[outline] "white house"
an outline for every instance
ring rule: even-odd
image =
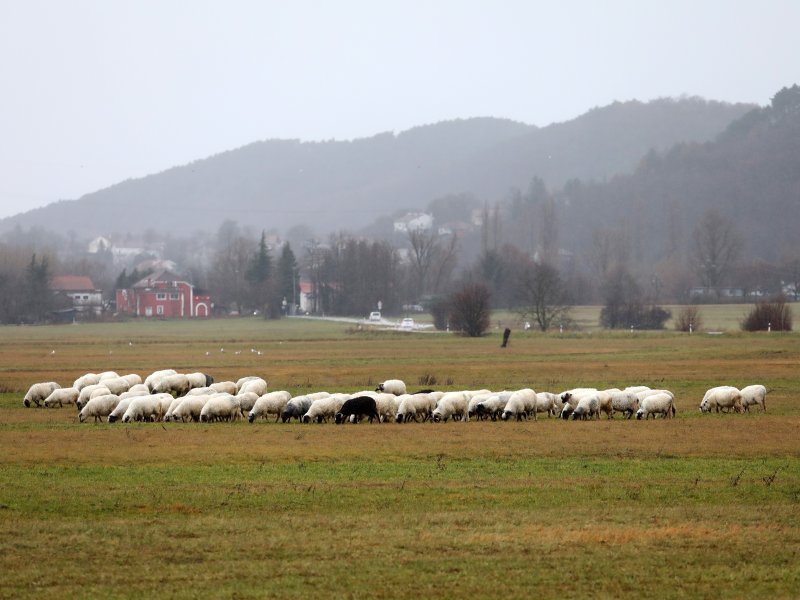
[[[400,233],[406,233],[410,231],[427,230],[431,229],[433,226],[433,216],[428,213],[408,213],[393,223],[394,231]]]

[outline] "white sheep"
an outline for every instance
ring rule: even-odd
[[[122,418],[122,422],[141,421],[158,421],[162,420],[164,415],[167,411],[173,399],[169,393],[156,393],[151,395],[134,397],[130,403]]]
[[[121,378],[126,380],[129,384],[129,388],[138,385],[143,385],[143,383],[140,375],[133,373],[121,376]]]
[[[395,396],[394,394],[388,393],[376,393],[374,392],[369,395],[374,398],[376,403],[376,408],[381,422],[386,422],[395,420],[402,399],[410,395]],[[350,396],[354,398],[359,396]]]
[[[171,421],[186,421],[190,419],[195,422],[200,421],[202,409],[213,395],[192,395],[179,398],[179,405],[172,410]]]
[[[547,413],[549,417],[555,415],[557,407],[560,403],[557,394],[550,392],[536,392],[536,405],[535,409],[536,413]]]
[[[594,393],[587,393],[579,396],[577,404],[572,412],[571,416],[573,420],[590,420],[594,418],[599,419],[601,408],[600,392]]]
[[[144,383],[138,383],[140,384],[135,384],[131,386],[125,394],[130,393],[150,393],[149,389]]]
[[[121,398],[114,409],[108,414],[107,420],[110,424],[118,421],[123,417],[129,406],[131,402],[135,396],[133,397]]]
[[[300,396],[295,396],[289,400],[281,413],[280,418],[283,423],[290,422],[292,418],[296,418],[300,420],[310,407],[314,399],[307,395],[302,395]]]
[[[215,382],[208,386],[208,387],[218,393],[227,393],[235,396],[238,391],[236,383],[231,381],[223,381],[221,382]]]
[[[73,404],[77,401],[79,393],[78,389],[74,387],[67,388],[59,388],[54,390],[43,402],[44,407],[53,407],[57,405],[62,408],[64,404]]]
[[[256,377],[246,381],[240,386],[237,385],[238,389],[238,394],[249,392],[255,393],[257,397],[266,394],[268,390],[268,386],[267,381],[260,377]]]
[[[86,373],[75,380],[72,387],[76,387],[79,391],[88,385],[98,384],[100,380],[100,375],[95,373]]]
[[[406,384],[402,380],[396,379],[389,379],[378,385],[375,391],[389,393],[399,396],[407,393]]]
[[[351,397],[349,394],[334,394],[314,400],[306,412],[301,418],[301,422],[308,423],[315,421],[319,423],[328,422],[328,419],[333,419],[335,415],[341,408],[345,401]]]
[[[79,414],[79,421],[83,422],[90,417],[94,417],[95,422],[107,417],[116,407],[119,402],[119,396],[112,394],[108,394],[90,399],[82,409]]]
[[[57,382],[42,382],[31,385],[24,397],[23,401],[24,407],[30,407],[33,403],[38,407],[54,390],[62,388]]]
[[[420,418],[424,422],[430,418],[437,405],[437,400],[432,393],[416,394],[398,396],[401,400],[397,410],[395,418],[396,422],[401,423],[407,422],[411,420],[418,422]]]
[[[639,409],[639,399],[634,391],[617,391],[611,393],[612,409],[612,414],[609,416],[613,417],[614,412],[622,412],[625,419],[630,419],[635,412]]]
[[[740,391],[741,399],[741,403],[743,410],[749,412],[751,406],[760,406],[763,411],[766,412],[765,399],[767,391],[764,385],[756,384],[744,387]]]
[[[259,397],[248,415],[248,420],[251,424],[257,418],[265,418],[269,415],[275,415],[275,422],[277,422],[286,405],[291,398],[291,394],[287,391],[280,391],[270,392]]]
[[[498,417],[501,417],[510,397],[514,393],[509,391],[504,391],[497,394],[490,395],[490,396],[476,405],[475,410],[476,415],[480,416],[485,415],[489,417],[492,421],[496,421]]]
[[[75,404],[78,410],[81,410],[85,405],[91,398],[93,393],[98,389],[106,391],[103,393],[109,393],[108,389],[102,384],[91,384],[83,387],[80,391],[79,396]]]
[[[159,379],[152,387],[153,393],[166,393],[170,394],[174,397],[185,396],[191,387],[188,377],[184,374],[174,374],[170,375],[167,375]]]
[[[523,388],[512,393],[508,400],[501,416],[504,421],[515,417],[519,422],[523,417],[527,419],[529,414],[533,414],[535,420],[536,418],[536,392],[530,388]]]
[[[676,413],[673,396],[665,392],[660,392],[645,397],[640,403],[640,407],[637,412],[637,420],[641,420],[643,416],[647,420],[652,413],[654,420],[657,413],[666,418],[672,418]]]
[[[200,417],[200,422],[227,421],[233,421],[241,416],[241,407],[236,397],[232,395],[222,393],[210,397],[201,410]]]
[[[101,372],[99,375],[99,381],[101,382],[107,379],[115,379],[119,377],[118,373],[114,371],[104,371],[106,372]]]
[[[236,395],[240,405],[240,409],[243,415],[250,412],[254,406],[260,395],[253,391],[243,391]]]
[[[707,390],[700,404],[700,410],[705,413],[714,410],[718,412],[725,409],[729,410],[732,409],[736,412],[742,412],[741,393],[737,388],[731,386],[717,386]]]
[[[469,398],[467,410],[468,417],[471,418],[475,417],[481,419],[489,416],[485,414],[477,414],[477,406],[485,400],[493,395],[491,391],[485,391],[481,393],[471,394]]]
[[[119,395],[128,390],[132,384],[126,379],[122,377],[117,377],[115,378],[107,378],[101,380],[100,385],[105,386],[111,394]]]
[[[169,406],[163,416],[163,421],[168,422],[173,421],[173,412],[188,395],[181,397],[173,398]]]
[[[152,392],[159,380],[166,376],[177,374],[177,372],[173,369],[165,369],[156,371],[147,376],[144,382]]]
[[[201,372],[195,372],[186,374],[191,389],[198,388],[202,388],[210,386],[213,381],[213,377]]]
[[[468,413],[468,402],[465,392],[448,392],[444,394],[438,402],[431,416],[432,420],[436,422],[442,421],[447,422],[449,418],[458,419],[469,420]]]

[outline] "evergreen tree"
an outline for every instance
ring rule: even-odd
[[[299,272],[297,261],[289,243],[287,241],[283,247],[277,264],[278,294],[281,303],[286,300],[287,311],[292,311],[291,306],[296,306],[299,302],[300,297]]]
[[[54,302],[53,294],[50,288],[51,273],[48,257],[43,257],[37,262],[36,254],[34,253],[26,269],[24,282],[25,316],[33,322],[41,322],[47,319],[49,313],[52,309]]]

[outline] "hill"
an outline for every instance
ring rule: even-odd
[[[631,171],[649,149],[664,150],[682,142],[702,142],[712,139],[752,106],[690,99],[666,99],[645,103],[630,101],[595,109],[571,121],[540,128],[508,120],[485,118],[450,121],[415,128],[398,134],[387,133],[352,141],[304,142],[293,140],[266,140],[136,180],[129,180],[74,200],[65,200],[0,221],[0,233],[17,227],[76,232],[79,236],[152,230],[188,234],[197,230],[214,231],[223,220],[230,219],[261,229],[285,229],[303,222],[319,233],[363,227],[381,216],[404,208],[422,208],[432,199],[449,193],[470,192],[488,200],[495,200],[512,187],[524,187],[536,175],[550,187],[559,186],[569,179],[596,180]]]

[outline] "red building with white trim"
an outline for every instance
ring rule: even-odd
[[[146,317],[171,318],[210,317],[213,306],[209,295],[195,288],[188,282],[179,279],[177,275],[167,270],[162,271],[149,275],[137,282],[130,289],[116,289],[116,306],[118,314]]]

